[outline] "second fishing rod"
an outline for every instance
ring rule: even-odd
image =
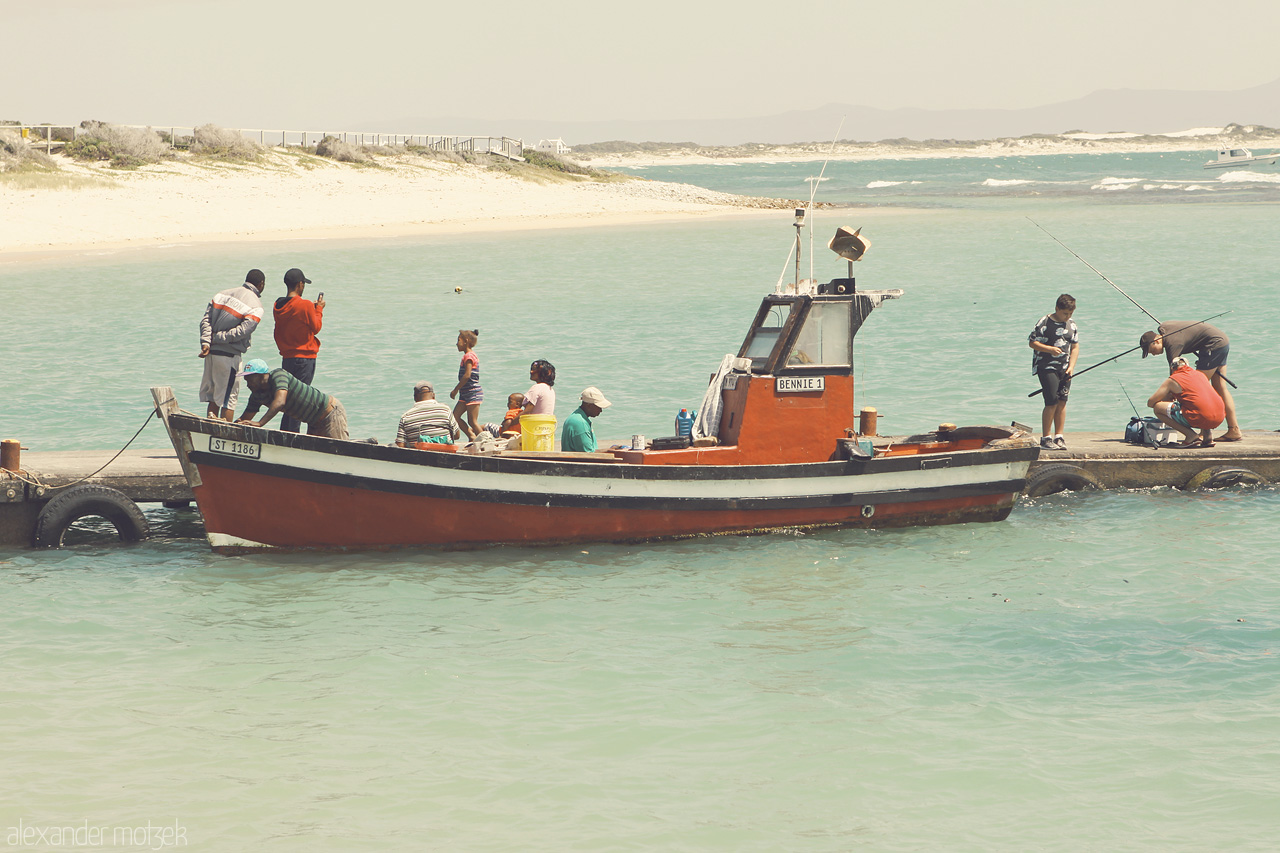
[[[1123,356],[1136,351],[1142,348],[1142,343],[1118,354],[1076,372],[1071,375],[1072,381],[1081,375],[1095,368],[1111,362]],[[1175,334],[1193,326],[1231,313],[1233,311],[1229,310],[1211,316],[1195,323],[1191,323],[1181,328],[1169,333],[1170,334]],[[1043,389],[1037,389],[1026,396],[1033,397],[1043,393]],[[1223,380],[1227,379],[1224,375]]]

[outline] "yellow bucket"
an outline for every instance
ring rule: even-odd
[[[552,415],[525,414],[520,417],[521,439],[521,449],[525,451],[554,451],[556,418]]]

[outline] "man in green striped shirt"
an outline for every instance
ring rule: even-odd
[[[241,373],[251,392],[246,408],[237,422],[259,427],[264,426],[279,412],[307,424],[307,434],[345,440],[349,438],[345,409],[337,398],[323,393],[313,386],[302,382],[282,368],[271,369],[262,359],[252,359],[246,363]],[[264,405],[267,410],[261,419],[252,418]]]

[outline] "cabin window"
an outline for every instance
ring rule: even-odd
[[[1247,152],[1242,149],[1232,149],[1229,156],[1237,157],[1241,157],[1246,156]]]
[[[754,329],[744,357],[751,358],[753,369],[762,369],[767,362],[793,310],[793,304],[772,304],[759,326]]]
[[[850,302],[843,301],[834,303],[814,303],[811,307],[786,363],[790,367],[812,365],[835,366],[849,366],[851,362],[851,343],[852,335]]]

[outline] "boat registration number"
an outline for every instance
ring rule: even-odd
[[[789,393],[823,391],[825,387],[825,376],[812,376],[810,377],[777,377],[776,382],[776,393]]]
[[[256,459],[261,458],[261,444],[255,443],[249,443],[218,438],[210,438],[210,452],[245,458]]]

